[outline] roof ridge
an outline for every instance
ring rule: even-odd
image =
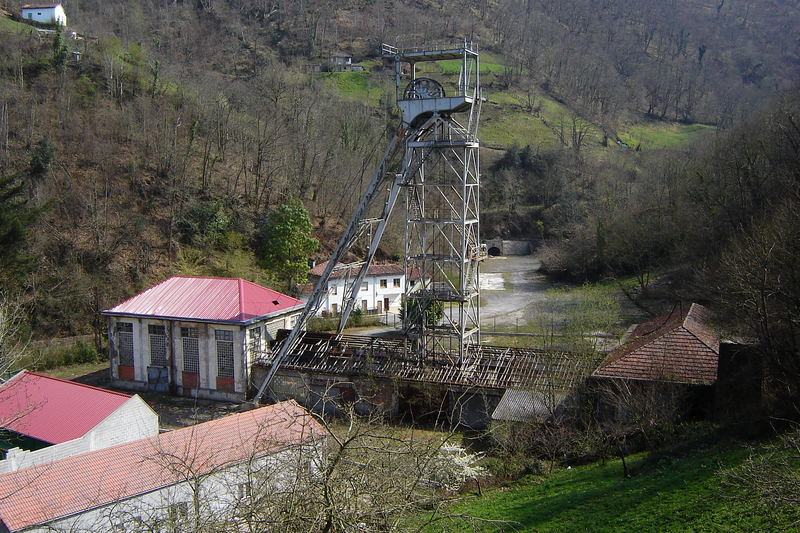
[[[244,318],[244,301],[243,292],[244,292],[243,283],[244,279],[240,278],[237,281],[238,300],[239,306],[239,317],[240,319]]]
[[[27,370],[23,370],[16,375],[14,377],[21,374],[25,374],[47,379],[72,385],[94,390],[101,392],[124,397],[132,399],[133,395],[111,390],[82,383],[35,372]],[[13,377],[5,382],[4,385],[10,382]]]
[[[682,323],[681,322],[681,327],[698,340],[703,344],[713,351],[719,354],[719,347],[713,347],[694,332],[692,327],[688,326],[686,322],[687,322],[689,318],[696,306],[699,308],[708,309],[699,304],[692,303]],[[697,317],[693,316],[691,318],[696,321],[702,320]]]

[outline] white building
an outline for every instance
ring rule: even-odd
[[[294,401],[287,401],[120,445],[59,460],[48,464],[0,475],[0,532],[112,532],[195,531],[194,524],[215,522],[224,531],[245,531],[251,496],[268,505],[274,492],[318,471],[324,458],[324,443],[328,433],[312,416]]]
[[[61,26],[67,26],[67,21],[64,9],[60,3],[53,4],[27,4],[22,6],[21,17],[26,20],[30,20],[47,24],[57,24]]]
[[[175,276],[102,313],[109,318],[108,328],[112,383],[116,386],[137,390],[169,391],[180,395],[237,401],[245,398],[249,387],[252,365],[267,352],[279,329],[293,327],[304,305],[300,300],[241,279]]]
[[[397,313],[401,305],[407,277],[401,264],[378,264],[370,266],[359,290],[356,307],[367,313]],[[327,295],[323,299],[317,312],[318,316],[324,314],[337,315],[341,312],[345,289],[345,285],[355,274],[355,270],[349,273],[347,269],[340,269],[333,272],[329,278]],[[309,280],[315,283],[322,275],[327,262],[314,266],[309,273]],[[419,279],[411,279],[412,291],[419,285]]]
[[[0,463],[0,474],[50,462],[54,460],[155,435],[159,432],[158,416],[139,396],[120,393],[23,370],[0,386],[0,447],[5,456]]]

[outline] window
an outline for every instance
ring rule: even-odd
[[[126,322],[118,322],[116,327],[118,343],[119,365],[134,366],[134,353],[133,330],[133,324]]]
[[[386,279],[381,279],[380,282],[380,288],[387,288],[388,284],[387,285],[388,280]]]
[[[364,291],[368,290],[368,282],[363,282],[361,285],[361,290]]]
[[[215,335],[217,352],[218,376],[221,377],[234,378],[234,353],[233,332],[225,330],[216,330]]]
[[[262,333],[261,326],[259,326],[249,330],[249,334],[250,350],[256,353],[261,351],[262,344],[261,341],[262,337]]]
[[[165,326],[161,325],[148,325],[148,329],[150,346],[150,362],[152,366],[165,367],[167,366],[167,348],[166,341]]]
[[[173,532],[181,531],[180,525],[188,516],[188,502],[177,502],[179,503],[170,504],[167,508],[167,516],[168,526],[171,526]]]
[[[241,483],[237,484],[237,495],[239,500],[245,500],[251,496],[251,487],[250,483],[244,482],[246,483]]]
[[[329,287],[330,293],[332,295],[337,295],[337,287],[339,287],[335,284],[331,284]]]
[[[183,366],[185,372],[199,373],[199,349],[198,328],[194,327],[181,327],[181,332],[183,352]]]
[[[399,278],[394,278],[393,281],[393,287],[398,288],[401,286],[401,279]]]

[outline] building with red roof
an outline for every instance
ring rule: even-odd
[[[420,288],[420,275],[412,273],[407,280],[405,271],[402,265],[395,263],[386,263],[382,264],[371,264],[363,280],[357,296],[356,307],[367,313],[395,313],[399,311],[407,281],[411,284],[409,292]],[[356,275],[358,268],[338,263],[328,280],[328,292],[321,302],[317,315],[328,314],[335,316],[341,312],[346,285],[352,284],[352,278]],[[327,261],[317,265],[309,271],[309,280],[315,282],[321,277],[328,263]]]
[[[252,364],[265,354],[279,329],[293,327],[304,305],[302,301],[242,279],[187,276],[174,276],[103,312],[109,321],[109,339],[112,381],[115,385],[136,390],[171,391],[178,394],[215,399],[240,400],[246,397]]]
[[[638,325],[631,331],[628,341],[619,348],[609,353],[592,375],[592,382],[596,385],[601,412],[617,420],[627,420],[635,415],[653,420],[662,417],[708,417],[714,413],[714,386],[717,381],[720,349],[720,337],[711,324],[710,311],[698,304],[676,305],[671,312]]]
[[[700,304],[693,303],[688,306],[679,304],[670,313],[636,326],[625,344],[608,355],[594,372],[596,377],[669,382],[688,384],[711,384],[716,380],[720,341],[719,336],[710,324],[710,312]]]
[[[236,525],[249,494],[273,493],[282,480],[294,480],[293,473],[318,466],[327,432],[312,416],[294,401],[287,401],[111,447],[58,460],[47,464],[0,475],[0,532],[37,531],[192,531],[193,519],[207,520],[212,517],[230,521],[228,530],[241,530]]]
[[[0,386],[0,448],[4,456],[0,464],[0,472],[7,472],[68,456],[151,436],[158,433],[158,415],[137,395],[133,396],[23,370]]]

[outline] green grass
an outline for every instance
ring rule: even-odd
[[[328,85],[332,88],[344,99],[354,101],[358,101],[366,105],[376,107],[380,105],[380,101],[386,92],[387,88],[380,85],[376,85],[370,78],[368,72],[363,71],[361,72],[339,72],[323,73],[322,77]]]
[[[550,532],[733,532],[774,531],[790,527],[800,516],[798,509],[785,509],[770,515],[758,508],[755,502],[743,502],[732,499],[734,489],[726,485],[720,470],[737,466],[748,456],[748,450],[743,446],[727,445],[700,449],[683,458],[661,459],[657,464],[648,464],[630,478],[623,478],[619,460],[587,465],[545,476],[527,477],[507,487],[490,491],[482,497],[468,497],[446,509],[447,513],[468,515],[484,519],[508,521],[503,525],[484,525],[481,531]],[[425,531],[474,531],[466,519],[440,522],[428,527]],[[641,454],[629,459],[629,464],[635,468],[643,464],[645,456]]]
[[[18,22],[6,17],[0,16],[0,32],[8,33],[11,32],[19,33],[20,32],[31,32],[35,31],[31,26]]]
[[[698,124],[684,124],[664,122],[655,122],[651,121],[631,126],[620,135],[620,139],[632,148],[639,146],[643,149],[653,149],[668,148],[690,143],[715,130],[713,126]]]

